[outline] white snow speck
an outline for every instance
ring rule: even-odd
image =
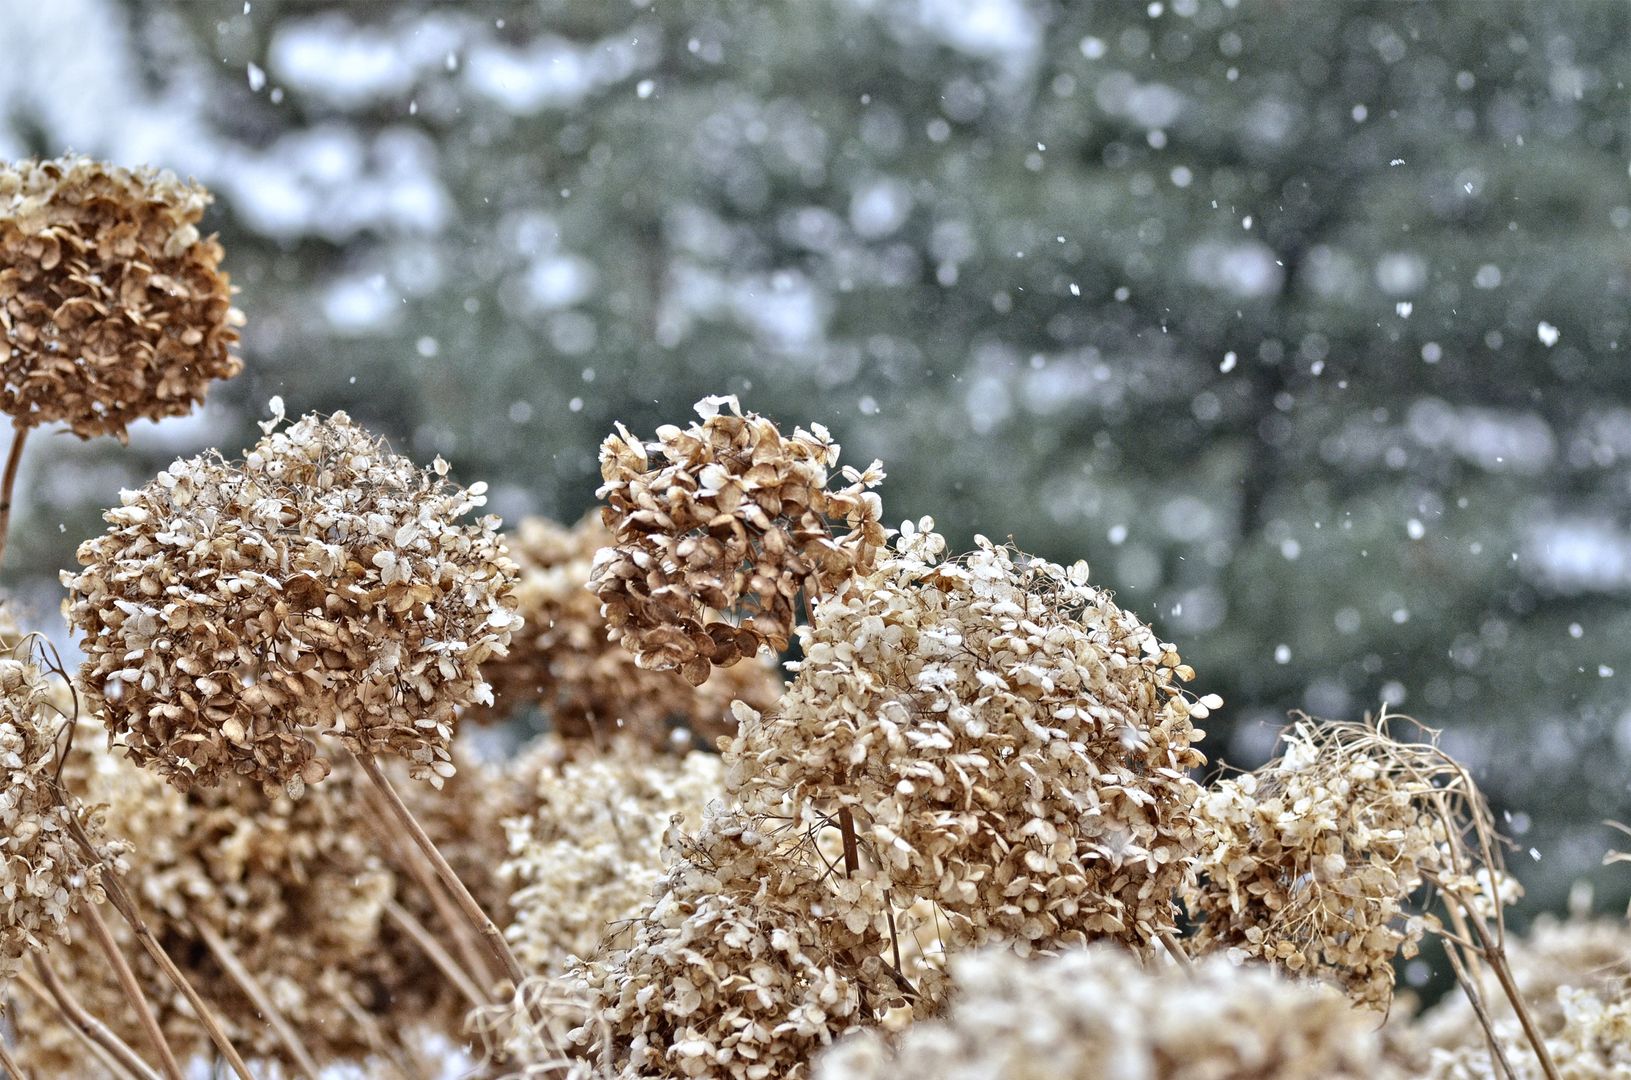
[[[1081,290],[1078,283],[1073,282],[1069,284],[1069,288],[1071,295],[1077,297],[1081,296]]]
[[[636,88],[637,96],[641,99],[647,99],[651,97],[655,88],[654,80],[650,79],[643,79],[638,82]]]
[[[1283,643],[1276,646],[1274,654],[1274,659],[1277,664],[1284,665],[1290,662],[1292,655],[1290,647]]]
[[[1408,536],[1413,540],[1421,540],[1425,534],[1425,529],[1423,523],[1416,518],[1412,518],[1407,521],[1406,527]]]
[[[1545,321],[1541,321],[1537,327],[1537,335],[1542,344],[1549,348],[1555,345],[1560,338],[1560,332],[1557,327]]]
[[[1390,167],[1397,167],[1406,164],[1405,159],[1401,158],[1395,158],[1390,161]]]
[[[1598,667],[1598,675],[1602,678],[1611,678],[1614,674],[1614,669],[1610,666],[1605,664]]]
[[[1583,635],[1583,627],[1578,623],[1571,623],[1568,628],[1569,637],[1576,639],[1580,639]]]
[[[1224,356],[1219,366],[1220,372],[1227,373],[1233,370],[1237,363],[1237,354],[1233,351],[1228,351]]]
[[[1401,301],[1396,304],[1396,312],[1399,317],[1403,318],[1407,318],[1413,313],[1413,303],[1408,301]]]
[[[247,81],[252,92],[258,93],[266,86],[267,78],[265,70],[253,62],[248,62],[247,67]]]

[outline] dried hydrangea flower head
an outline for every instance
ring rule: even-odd
[[[1108,1080],[1363,1080],[1398,1076],[1378,1061],[1381,1049],[1372,1018],[1353,1008],[1334,988],[1283,979],[1262,966],[1235,966],[1222,957],[1208,957],[1188,972],[1174,967],[1144,969],[1132,954],[1110,945],[1100,945],[1027,961],[999,948],[965,955],[952,961],[956,993],[948,1016],[908,1027],[892,1045],[877,1032],[863,1032],[846,1038],[822,1057],[814,1074],[820,1080],[987,1080],[991,1078],[1092,1077]]]
[[[885,475],[877,461],[863,472],[844,467],[845,486],[829,491],[830,470],[837,465],[839,447],[820,424],[785,437],[771,420],[741,410],[735,397],[710,397],[697,404],[701,423],[658,428],[656,443],[643,443],[620,425],[601,447],[603,518],[616,540],[598,556],[591,577],[614,636],[647,668],[680,671],[693,685],[704,682],[711,666],[727,667],[765,647],[784,649],[795,624],[795,599],[802,590],[808,598],[838,589],[856,570],[866,570],[885,538],[875,487]]]
[[[1152,630],[1087,581],[1086,565],[1059,566],[980,539],[974,553],[946,560],[944,542],[928,519],[903,529],[891,552],[843,594],[816,604],[812,626],[802,629],[797,676],[774,713],[745,715],[727,754],[729,788],[746,806],[770,808],[788,797],[826,821],[850,811],[864,864],[845,887],[887,894],[898,909],[929,900],[937,917],[925,931],[955,949],[1006,940],[1023,953],[1109,937],[1141,947],[1174,930],[1174,893],[1189,880],[1196,847],[1191,812],[1202,791],[1186,773],[1203,763],[1193,722],[1220,702],[1189,699],[1179,685],[1194,674]],[[889,905],[877,912],[879,935],[913,929],[888,926]]]
[[[1208,838],[1199,862],[1199,880],[1184,899],[1191,916],[1200,920],[1193,935],[1197,948],[1265,959],[1294,972],[1333,979],[1363,1006],[1385,1011],[1393,996],[1393,956],[1413,957],[1425,932],[1443,932],[1437,916],[1411,906],[1411,898],[1426,884],[1465,908],[1469,918],[1499,918],[1501,906],[1515,898],[1519,886],[1501,870],[1485,801],[1464,771],[1431,743],[1406,744],[1391,737],[1385,712],[1372,723],[1317,723],[1302,715],[1282,734],[1283,754],[1254,772],[1221,781],[1208,790],[1197,811]]]
[[[641,741],[619,740],[600,753],[578,755],[538,772],[534,807],[506,823],[511,853],[501,872],[514,889],[509,905],[514,914],[506,934],[527,970],[559,975],[570,957],[592,956],[609,935],[624,930],[645,905],[666,872],[662,860],[665,829],[678,816],[682,827],[699,828],[707,803],[723,796],[723,767],[718,756],[695,751],[682,756],[659,755]]]
[[[103,902],[101,858],[91,856],[77,843],[71,827],[76,817],[93,842],[101,842],[100,818],[69,798],[57,784],[58,742],[62,719],[49,704],[50,690],[40,668],[13,652],[0,654],[0,834],[0,978],[11,978],[23,954],[44,947],[51,937],[66,939],[69,917],[84,903]],[[100,857],[117,860],[125,848],[119,843],[100,844]]]
[[[61,420],[83,439],[107,433],[123,439],[131,421],[186,414],[202,400],[211,381],[236,375],[242,363],[233,353],[242,316],[232,307],[229,277],[219,269],[223,250],[213,237],[201,237],[197,226],[211,198],[202,187],[152,169],[125,169],[78,157],[0,165],[0,408],[24,428]]]
[[[613,534],[592,514],[570,529],[542,518],[528,517],[505,539],[507,550],[519,567],[516,596],[524,627],[513,634],[508,655],[493,660],[484,670],[495,691],[495,718],[526,704],[536,704],[549,719],[552,731],[571,739],[629,731],[660,745],[678,734],[707,745],[735,730],[729,703],[740,698],[756,708],[767,708],[781,692],[783,679],[769,656],[711,671],[706,681],[695,688],[675,672],[650,670],[639,666],[630,652],[611,641],[599,599],[587,587],[596,553],[614,542]]]
[[[495,517],[464,524],[458,519],[484,502],[484,484],[461,488],[444,480],[445,465],[422,471],[342,414],[310,415],[262,439],[240,462],[213,455],[177,462],[105,515],[110,530],[79,547],[80,573],[66,573],[68,620],[84,633],[82,683],[101,693],[104,721],[137,763],[156,769],[178,786],[212,785],[233,772],[297,793],[328,770],[315,753],[313,733],[328,729],[359,754],[389,753],[407,760],[413,776],[437,782],[455,771],[448,748],[461,707],[492,702],[478,667],[505,649],[518,620],[513,611],[513,566],[501,552]]]
[[[896,992],[876,958],[864,961],[865,942],[839,919],[826,868],[817,860],[796,857],[768,824],[730,811],[710,815],[697,835],[674,838],[679,857],[634,925],[629,947],[602,954],[579,968],[566,996],[592,1002],[588,1020],[573,1037],[601,1074],[623,1078],[728,1077],[737,1080],[808,1077],[811,1057],[845,1030],[872,1019],[867,1003]]]

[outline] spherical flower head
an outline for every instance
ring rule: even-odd
[[[727,667],[765,647],[785,649],[795,622],[795,599],[802,590],[807,598],[837,590],[856,572],[868,567],[885,538],[875,487],[885,475],[877,461],[863,472],[844,468],[845,485],[829,491],[830,470],[836,467],[840,448],[820,424],[785,437],[772,421],[742,410],[735,397],[713,397],[698,403],[699,424],[659,427],[656,442],[642,443],[620,424],[601,447],[603,518],[616,540],[597,557],[591,578],[614,637],[633,653],[643,668],[680,671],[692,684],[702,684],[712,666]]]
[[[722,795],[722,766],[717,755],[694,751],[683,756],[659,754],[642,742],[621,739],[601,753],[583,754],[538,772],[533,807],[506,822],[511,855],[500,871],[514,889],[508,905],[515,915],[505,933],[526,970],[560,974],[571,956],[591,957],[605,939],[626,929],[648,901],[665,874],[662,861],[664,832],[676,814],[686,828],[700,827],[705,806]]]
[[[436,783],[454,772],[449,746],[461,707],[492,702],[479,665],[505,649],[518,620],[513,610],[513,566],[502,553],[495,517],[461,524],[460,518],[484,502],[484,483],[463,489],[445,481],[446,464],[422,471],[341,413],[310,416],[264,438],[239,462],[212,455],[177,462],[104,516],[111,528],[79,548],[80,573],[64,573],[69,623],[84,633],[82,683],[101,697],[103,721],[137,763],[154,768],[178,786],[212,785],[234,772],[297,794],[328,771],[316,754],[314,734],[329,731],[357,752],[401,756],[414,776]]]
[[[1284,979],[1263,966],[1235,966],[1222,957],[1207,957],[1190,972],[1174,967],[1145,967],[1128,951],[1104,944],[1025,961],[1002,948],[954,957],[952,968],[956,991],[948,1016],[910,1026],[891,1043],[873,1031],[849,1036],[819,1059],[815,1080],[986,1080],[998,1077],[1109,1077],[1154,1080],[1354,1080],[1397,1077],[1399,1073],[1381,1061],[1382,1049],[1373,1018],[1355,1009],[1333,988]]]
[[[827,821],[844,808],[852,813],[865,875],[904,907],[927,900],[937,915],[927,930],[955,950],[1002,939],[1027,952],[1109,937],[1143,948],[1174,927],[1173,895],[1188,879],[1197,843],[1190,816],[1201,789],[1186,773],[1203,763],[1193,722],[1218,704],[1215,698],[1190,699],[1179,684],[1193,676],[1171,646],[1087,580],[1086,564],[1062,567],[980,539],[973,554],[948,560],[928,521],[904,527],[893,552],[845,593],[817,604],[789,690],[772,714],[745,716],[727,754],[729,788],[748,806],[768,806],[790,799]]]
[[[772,658],[766,657],[711,671],[703,685],[693,687],[675,671],[643,669],[628,650],[611,641],[599,600],[588,586],[596,552],[613,544],[614,536],[593,514],[570,529],[542,518],[526,518],[505,539],[507,550],[519,567],[516,597],[525,628],[514,633],[509,653],[484,669],[494,688],[496,708],[486,715],[497,718],[526,705],[535,705],[548,717],[552,731],[571,740],[630,731],[660,746],[678,735],[705,746],[735,730],[729,703],[740,698],[756,708],[767,708],[782,691],[782,679]]]
[[[835,898],[822,866],[788,858],[765,824],[732,811],[710,815],[700,832],[676,840],[678,858],[630,930],[633,941],[578,966],[573,997],[591,1001],[590,1020],[573,1034],[602,1075],[634,1077],[718,1077],[745,1080],[806,1077],[813,1054],[843,1031],[867,1020],[866,1000],[878,1001],[897,989],[882,978],[879,962],[857,963],[859,939],[834,918]]]
[[[11,978],[26,951],[43,948],[50,937],[66,939],[69,918],[85,902],[101,902],[101,863],[76,841],[73,830],[75,816],[89,839],[101,841],[100,823],[95,816],[69,799],[56,782],[58,718],[50,707],[48,682],[36,666],[11,654],[0,655],[0,978]],[[123,846],[101,844],[100,855],[118,858]]]
[[[130,422],[185,414],[201,402],[211,381],[237,375],[242,361],[233,354],[243,316],[232,307],[229,277],[219,269],[223,251],[214,238],[201,236],[197,226],[211,198],[202,187],[152,169],[129,170],[78,157],[0,165],[0,408],[24,428],[61,420],[82,439],[109,433],[123,440]]]
[[[1516,897],[1517,886],[1475,836],[1493,836],[1486,806],[1464,771],[1430,744],[1403,744],[1388,736],[1385,716],[1377,723],[1316,723],[1303,716],[1282,734],[1283,753],[1256,771],[1215,783],[1195,809],[1204,844],[1183,902],[1195,924],[1193,938],[1196,949],[1264,960],[1298,974],[1326,979],[1341,985],[1357,1003],[1384,1012],[1393,998],[1395,956],[1414,957],[1424,934],[1438,928],[1438,918],[1412,903],[1425,884],[1463,898],[1482,918]]]

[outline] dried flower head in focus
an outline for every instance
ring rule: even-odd
[[[10,978],[24,953],[45,947],[49,938],[66,938],[69,918],[83,903],[102,902],[102,858],[117,862],[126,849],[122,843],[103,840],[100,815],[68,796],[56,781],[59,752],[57,739],[65,720],[52,708],[46,676],[32,663],[10,652],[0,655],[0,978]],[[97,856],[85,851],[72,834],[74,819],[98,848]]]
[[[671,722],[706,746],[735,729],[729,703],[740,698],[755,708],[767,708],[781,692],[783,682],[771,658],[758,658],[723,669],[713,669],[703,684],[693,687],[675,672],[644,669],[627,650],[611,641],[599,599],[588,588],[595,553],[613,544],[614,536],[593,514],[569,529],[542,518],[526,518],[504,540],[520,571],[515,592],[524,627],[513,634],[508,656],[494,659],[484,670],[495,691],[495,715],[535,702],[548,717],[553,731],[569,739],[631,731],[659,745],[669,740]]]
[[[575,1041],[601,1071],[628,1080],[652,1077],[728,1077],[737,1080],[808,1077],[811,1057],[844,1030],[873,1019],[866,1002],[883,1000],[896,991],[876,957],[864,960],[867,944],[840,918],[841,906],[819,861],[794,858],[765,823],[730,811],[710,815],[697,835],[676,838],[679,858],[633,925],[629,946],[600,955],[578,969],[569,996],[593,1003],[587,1022],[573,1033]]]
[[[1373,723],[1317,723],[1303,716],[1282,734],[1283,754],[1254,772],[1221,781],[1208,790],[1197,809],[1208,839],[1199,863],[1200,879],[1184,900],[1191,916],[1200,920],[1193,936],[1199,950],[1223,949],[1238,957],[1260,957],[1296,973],[1334,979],[1360,1004],[1384,1011],[1393,997],[1393,956],[1414,957],[1423,934],[1440,926],[1436,915],[1411,907],[1411,897],[1429,883],[1444,895],[1460,898],[1483,918],[1516,897],[1517,883],[1502,872],[1491,846],[1487,807],[1465,771],[1429,743],[1407,744],[1391,738],[1385,713]]]
[[[884,539],[879,498],[871,491],[885,475],[877,461],[863,472],[844,468],[845,486],[829,491],[829,471],[837,465],[839,447],[820,424],[785,437],[770,420],[741,410],[735,397],[706,398],[696,406],[702,421],[684,429],[669,424],[658,429],[656,443],[643,443],[620,425],[601,447],[603,519],[616,541],[597,558],[591,579],[615,638],[646,668],[679,671],[693,684],[703,683],[711,667],[728,667],[766,647],[784,649],[795,625],[795,598],[803,591],[808,599],[838,589],[854,572],[867,570]]]
[[[787,694],[772,713],[745,716],[727,753],[729,789],[745,806],[770,808],[788,797],[830,820],[845,808],[853,814],[867,881],[900,908],[931,901],[936,919],[923,929],[956,949],[1009,939],[1018,950],[1050,949],[1108,936],[1139,947],[1174,929],[1173,894],[1189,880],[1196,847],[1191,811],[1202,791],[1186,773],[1203,762],[1193,724],[1219,702],[1186,698],[1179,685],[1193,675],[1170,646],[1088,581],[1085,563],[1064,568],[982,540],[967,557],[944,559],[944,541],[927,521],[904,527],[893,550],[844,594],[816,605],[812,626],[801,631],[802,659]],[[877,912],[876,935],[916,930],[888,925],[886,905]]]
[[[107,433],[123,439],[132,420],[182,415],[201,402],[211,381],[237,375],[242,363],[233,353],[242,316],[232,306],[228,276],[219,269],[223,250],[213,237],[201,237],[197,227],[211,196],[201,187],[151,169],[128,170],[80,157],[0,165],[0,408],[25,427],[61,420],[83,439]]]
[[[80,573],[66,573],[68,620],[84,634],[82,682],[102,696],[104,721],[138,764],[155,768],[179,787],[210,785],[235,772],[298,793],[328,770],[315,753],[313,733],[329,730],[360,752],[393,754],[408,761],[413,776],[437,782],[455,771],[448,748],[461,707],[492,702],[479,665],[504,650],[519,621],[513,610],[513,565],[501,553],[495,517],[464,524],[457,519],[484,503],[483,483],[464,490],[399,456],[340,412],[330,417],[311,415],[264,439],[239,463],[211,455],[177,462],[105,515],[110,530],[79,547]]]
[[[509,905],[515,915],[505,934],[528,970],[558,975],[571,957],[591,957],[609,935],[626,930],[664,876],[663,837],[676,816],[682,827],[697,829],[709,802],[723,795],[723,768],[718,756],[695,751],[682,756],[659,755],[642,742],[622,739],[604,752],[578,755],[537,773],[535,806],[507,823],[511,856],[501,870],[514,889]]]
[[[814,1075],[820,1080],[988,1080],[994,1078],[1093,1077],[1105,1080],[1365,1080],[1397,1076],[1377,1061],[1381,1051],[1372,1018],[1352,1007],[1338,991],[1321,985],[1285,980],[1263,966],[1235,966],[1222,957],[1208,957],[1189,972],[1171,967],[1147,969],[1132,954],[1108,944],[1027,961],[998,948],[954,958],[952,969],[956,990],[948,1016],[908,1027],[893,1045],[880,1033],[866,1032],[848,1037],[822,1057]]]

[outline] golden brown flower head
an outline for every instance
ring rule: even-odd
[[[573,1035],[600,1071],[623,1078],[718,1077],[746,1080],[807,1078],[811,1057],[841,1032],[871,1019],[867,1004],[897,992],[876,955],[859,963],[861,939],[834,916],[840,905],[819,862],[791,859],[764,823],[730,811],[709,816],[699,834],[676,840],[679,857],[632,928],[628,948],[604,953],[578,968],[571,997],[591,1001],[590,1019]]]
[[[240,463],[213,455],[177,462],[105,515],[111,529],[78,549],[83,571],[64,574],[69,622],[85,633],[82,683],[102,696],[104,722],[135,759],[184,788],[238,773],[297,793],[328,770],[315,753],[312,734],[329,730],[359,752],[395,754],[408,761],[413,775],[437,783],[455,770],[448,749],[460,707],[492,701],[478,666],[506,647],[514,627],[513,566],[502,554],[495,517],[462,524],[457,519],[484,502],[484,484],[462,489],[444,481],[445,465],[422,471],[341,413],[307,417],[259,442]]]
[[[62,420],[82,439],[107,433],[123,439],[131,421],[185,414],[202,401],[210,381],[237,375],[242,363],[233,353],[242,319],[232,305],[229,278],[219,267],[223,250],[213,237],[202,237],[196,227],[211,197],[202,187],[152,169],[129,170],[78,157],[0,165],[0,408],[25,427]]]
[[[24,953],[45,947],[48,938],[66,938],[68,920],[83,902],[102,902],[101,864],[77,843],[71,827],[76,817],[90,839],[101,840],[99,819],[71,800],[56,784],[60,719],[50,707],[48,682],[35,665],[8,652],[0,655],[0,978],[10,978]],[[117,857],[124,846],[107,845],[102,854]]]
[[[861,849],[861,877],[903,909],[927,900],[939,915],[925,930],[953,951],[1002,940],[1024,953],[1109,937],[1139,947],[1174,929],[1173,895],[1190,879],[1196,846],[1191,813],[1202,790],[1186,773],[1203,762],[1191,718],[1205,717],[1217,699],[1189,700],[1179,686],[1193,675],[1171,647],[1087,580],[1086,564],[1061,567],[985,541],[970,555],[948,561],[929,520],[905,527],[891,554],[841,596],[817,604],[794,681],[774,714],[746,715],[727,753],[727,785],[745,806],[831,818],[850,810]],[[875,933],[889,935],[888,910],[879,909]]]
[[[614,542],[613,534],[593,514],[569,529],[542,518],[526,518],[506,539],[507,549],[520,567],[516,595],[524,628],[514,633],[508,655],[491,662],[484,670],[495,691],[495,717],[528,703],[537,703],[558,735],[575,739],[626,731],[659,745],[670,741],[670,723],[706,745],[735,730],[729,703],[739,698],[760,709],[770,707],[783,688],[775,662],[768,657],[713,671],[702,685],[694,687],[674,672],[643,669],[628,651],[610,640],[599,600],[588,588],[595,553]]]
[[[1426,884],[1485,918],[1517,895],[1517,883],[1503,872],[1492,846],[1487,807],[1467,773],[1431,743],[1402,743],[1390,737],[1386,714],[1371,723],[1316,723],[1303,716],[1282,734],[1284,753],[1254,772],[1215,783],[1196,807],[1205,842],[1198,866],[1200,877],[1185,895],[1198,950],[1227,950],[1234,958],[1261,958],[1299,974],[1327,978],[1343,986],[1356,1002],[1379,1011],[1388,1008],[1394,988],[1393,956],[1413,957],[1425,932],[1438,930],[1438,917],[1412,906],[1412,897]]]
[[[836,590],[857,570],[866,570],[884,540],[878,496],[869,491],[884,479],[880,462],[861,472],[845,467],[846,487],[828,491],[829,470],[837,464],[839,448],[820,424],[787,437],[768,419],[742,412],[735,397],[706,398],[696,406],[702,421],[684,429],[665,424],[654,443],[644,444],[620,425],[601,447],[603,518],[616,540],[597,557],[591,578],[614,636],[648,669],[680,671],[691,684],[703,683],[711,667],[727,667],[765,647],[785,649],[795,622],[795,599],[802,589],[808,597]],[[835,536],[833,522],[843,522],[848,531]]]

